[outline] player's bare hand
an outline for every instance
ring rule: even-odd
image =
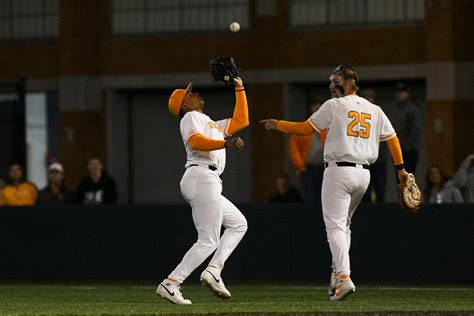
[[[225,148],[237,149],[241,150],[244,148],[245,144],[243,140],[239,137],[237,137],[226,141],[225,146]]]
[[[264,127],[268,130],[275,130],[277,127],[278,120],[272,119],[264,119],[266,120],[261,120],[260,123],[264,124]]]
[[[237,88],[242,88],[243,86],[243,82],[241,78],[239,77],[237,77],[233,79],[234,86]]]

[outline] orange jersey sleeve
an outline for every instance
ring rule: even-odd
[[[225,140],[217,140],[211,139],[206,137],[201,134],[194,134],[188,139],[188,143],[189,147],[193,150],[207,151],[211,151],[221,149],[225,147]]]
[[[233,117],[229,121],[228,127],[226,131],[225,130],[226,135],[232,135],[241,130],[249,125],[249,121],[248,106],[246,95],[244,88],[236,88],[235,92],[236,96],[236,102],[234,110]]]
[[[304,171],[305,169],[305,159],[303,158],[303,154],[299,145],[298,142],[297,136],[293,135],[291,135],[289,139],[288,147],[289,155],[290,160],[298,171]]]
[[[323,146],[324,146],[327,136],[327,130],[323,130],[320,134],[320,141]]]
[[[398,137],[396,136],[395,136],[386,141],[386,142],[395,165],[399,165],[403,163],[402,151],[401,148]]]
[[[310,135],[314,133],[315,131],[308,121],[302,122],[291,122],[281,120],[277,122],[277,130],[286,133],[297,135]]]

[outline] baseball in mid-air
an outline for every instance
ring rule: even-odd
[[[240,30],[240,26],[238,22],[234,22],[230,24],[230,31],[233,32],[238,32]]]

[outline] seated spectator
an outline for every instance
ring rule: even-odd
[[[64,171],[63,166],[59,163],[55,162],[50,165],[48,169],[48,185],[40,191],[38,195],[38,199],[36,205],[41,206],[55,206],[63,204],[71,204],[75,202],[74,193],[65,187],[64,178]]]
[[[474,154],[470,154],[461,164],[458,170],[452,179],[453,185],[460,189],[464,192],[464,202],[469,203],[474,203]]]
[[[37,190],[35,185],[25,180],[23,176],[23,168],[19,163],[15,163],[9,166],[9,179],[6,186],[3,188],[2,193],[5,205],[10,206],[30,206],[35,204],[37,197]]]
[[[424,196],[425,202],[430,203],[462,203],[463,199],[460,190],[453,186],[452,181],[443,173],[438,165],[433,165],[428,168],[426,179],[426,188],[424,191]]]
[[[0,206],[6,205],[5,204],[5,203],[2,192],[4,187],[5,187],[6,184],[4,178],[2,177],[0,177]]]
[[[78,187],[76,196],[78,203],[85,204],[93,204],[97,205],[106,204],[115,204],[117,201],[117,192],[115,180],[109,176],[107,174],[104,170],[101,160],[97,158],[92,158],[88,164],[88,173],[90,174],[81,180]]]
[[[296,189],[289,184],[289,179],[287,175],[280,175],[276,180],[276,193],[270,197],[269,202],[274,203],[297,203],[303,201],[300,194],[297,189]]]

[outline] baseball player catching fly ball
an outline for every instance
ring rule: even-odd
[[[198,235],[198,240],[185,255],[181,262],[157,288],[156,293],[163,298],[177,304],[191,304],[190,300],[183,298],[179,285],[207,258],[215,251],[214,255],[200,277],[202,284],[210,288],[215,295],[223,299],[231,298],[231,294],[226,288],[221,277],[221,272],[227,259],[242,239],[247,229],[247,221],[240,211],[227,199],[222,194],[222,181],[220,176],[224,170],[226,161],[226,154],[225,149],[243,149],[244,143],[242,139],[238,137],[227,140],[223,139],[236,133],[249,125],[247,100],[242,80],[238,77],[233,80],[235,89],[236,101],[233,117],[217,121],[213,120],[203,112],[204,100],[198,93],[191,92],[192,82],[184,89],[175,89],[169,99],[169,110],[173,115],[181,117],[180,129],[187,155],[186,169],[180,183],[181,192],[185,200],[191,205],[193,219]],[[226,228],[221,238],[221,226]]]
[[[378,156],[380,141],[386,141],[399,176],[403,178],[409,176],[405,170],[399,140],[392,125],[380,107],[356,95],[357,90],[358,74],[351,65],[339,65],[331,74],[329,79],[330,83],[329,88],[333,98],[327,101],[306,122],[292,122],[267,119],[261,121],[267,130],[276,130],[287,133],[299,135],[308,135],[317,132],[327,131],[327,135],[324,148],[324,155],[325,167],[322,189],[322,210],[327,233],[327,237],[332,255],[332,271],[330,284],[328,292],[331,300],[343,300],[349,295],[355,292],[355,287],[350,277],[350,268],[349,251],[351,240],[351,234],[350,227],[351,219],[368,186],[370,178],[369,166],[375,162]]]

